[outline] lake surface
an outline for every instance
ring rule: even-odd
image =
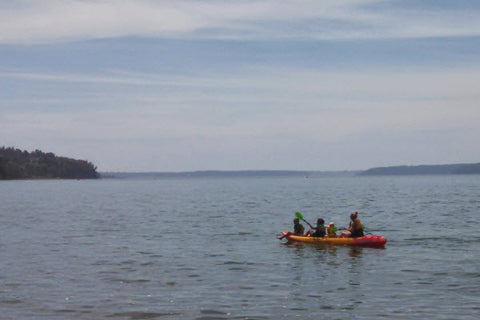
[[[0,319],[343,319],[477,319],[480,314],[480,176],[411,176],[407,177],[245,178],[206,178],[147,180],[41,181],[2,181],[0,185]],[[368,232],[385,236],[388,240],[385,249],[283,244],[277,238],[282,230],[290,230],[296,210],[313,224],[319,216],[339,227],[348,225],[350,212],[357,211]]]

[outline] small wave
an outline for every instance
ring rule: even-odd
[[[198,278],[201,276],[197,274],[192,274],[187,276],[190,278]]]
[[[246,269],[242,267],[232,267],[227,270],[234,271],[245,271]]]
[[[200,312],[201,314],[216,315],[229,315],[229,314],[224,312],[215,310],[205,309],[206,310],[201,310]]]
[[[129,312],[120,312],[107,315],[108,318],[121,318],[133,320],[144,319],[152,319],[164,317],[179,316],[179,314],[175,313],[163,313],[151,312],[135,311],[131,311]]]
[[[136,283],[146,283],[150,282],[150,280],[144,279],[127,279],[115,278],[112,278],[108,279],[104,279],[111,282],[117,282],[129,284]]]
[[[226,265],[255,265],[255,263],[249,262],[230,261],[225,261],[221,264]]]
[[[208,310],[201,310],[200,312],[201,316],[194,319],[199,320],[215,320],[230,319],[230,315],[231,314],[216,310],[212,310],[206,309]]]
[[[250,286],[238,286],[238,289],[245,290],[254,290],[257,288]]]
[[[413,241],[417,242],[422,241],[439,241],[458,242],[464,242],[464,240],[463,238],[445,237],[420,237],[418,238],[408,238],[404,240],[407,241]]]
[[[76,313],[77,311],[78,310],[66,309],[59,309],[61,310],[56,310],[56,313]]]
[[[150,252],[140,251],[138,253],[142,255],[151,255],[154,253]]]
[[[243,265],[244,263],[245,262],[230,261],[226,261],[222,263],[225,265]]]
[[[222,219],[225,217],[222,215],[211,215],[213,216],[209,216],[208,219]]]
[[[23,301],[18,299],[8,299],[4,300],[0,300],[0,305],[5,304],[19,304],[23,303]]]
[[[248,235],[252,235],[255,233],[251,232],[239,232],[235,235],[242,235],[240,236]]]

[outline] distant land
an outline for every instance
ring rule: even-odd
[[[210,177],[214,178],[229,177],[301,177],[308,178],[321,177],[360,176],[400,175],[440,175],[463,174],[480,174],[480,163],[474,164],[460,164],[438,165],[403,166],[381,167],[377,167],[362,171],[306,171],[284,170],[253,170],[231,171],[218,171],[214,170],[206,171],[176,172],[101,172],[100,177],[105,178],[139,179],[148,178],[152,179],[167,178],[181,178],[185,177],[194,178]]]
[[[214,178],[231,177],[299,177],[307,178],[324,177],[366,176],[405,175],[447,175],[470,174],[480,174],[480,163],[472,163],[437,165],[398,166],[382,167],[377,167],[366,170],[346,171],[310,171],[288,170],[234,170],[228,171],[216,170],[173,172],[97,172],[96,166],[85,160],[79,160],[57,156],[51,152],[47,153],[37,150],[30,152],[11,147],[0,147],[0,180],[35,179],[94,179],[99,178],[110,179],[149,179],[172,178],[195,178],[210,177]]]
[[[38,179],[94,179],[99,178],[96,168],[93,164],[85,160],[77,160],[69,158],[57,156],[51,152],[47,153],[37,150],[32,152],[24,151],[11,147],[0,147],[0,180]]]
[[[100,176],[103,178],[121,178],[125,179],[132,178],[132,179],[149,178],[153,179],[160,178],[180,178],[187,177],[189,178],[216,177],[220,178],[225,177],[306,177],[304,178],[323,176],[354,176],[360,173],[360,171],[306,171],[284,170],[250,170],[230,171],[209,170],[205,171],[175,172],[100,172]]]
[[[361,172],[360,175],[366,176],[381,175],[441,175],[464,174],[480,174],[480,163],[473,164],[458,164],[436,165],[401,166],[381,167],[372,168]]]

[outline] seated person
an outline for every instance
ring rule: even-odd
[[[329,222],[331,223],[327,226],[326,225],[327,233],[328,237],[331,238],[336,238],[337,236],[336,231],[338,230],[333,222]]]
[[[312,228],[313,229],[316,231],[310,230],[308,233],[307,231],[307,236],[318,237],[324,237],[326,233],[325,230],[324,220],[321,218],[320,217],[317,221],[317,226]]]
[[[288,236],[293,235],[300,236],[304,236],[304,227],[300,222],[298,218],[296,218],[293,220],[294,226],[294,232],[289,232],[282,236],[277,239],[281,239],[280,240]]]
[[[353,238],[360,237],[364,236],[363,227],[359,219],[358,218],[358,212],[352,212],[350,216],[351,221],[349,227],[347,228],[347,232],[342,233],[339,237],[349,237]]]
[[[349,232],[350,231],[351,232],[350,237],[355,238],[364,236],[363,226],[358,218],[358,212],[353,212],[350,217],[352,221],[350,224]]]
[[[301,224],[300,223],[298,218],[296,218],[293,220],[294,224],[294,234],[298,236],[303,236],[304,234],[304,226]]]

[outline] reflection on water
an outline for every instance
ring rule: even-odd
[[[381,268],[375,265],[375,260],[382,262],[388,252],[384,248],[366,248],[362,247],[325,244],[287,243],[280,244],[289,259],[287,263],[290,267],[291,281],[289,282],[290,292],[289,296],[295,306],[291,311],[306,310],[328,310],[339,317],[354,317],[362,304],[377,295],[371,291],[382,287],[381,279],[376,278],[376,272]],[[315,300],[315,307],[305,305],[306,301],[310,303]],[[372,279],[376,279],[376,285],[372,287]]]

